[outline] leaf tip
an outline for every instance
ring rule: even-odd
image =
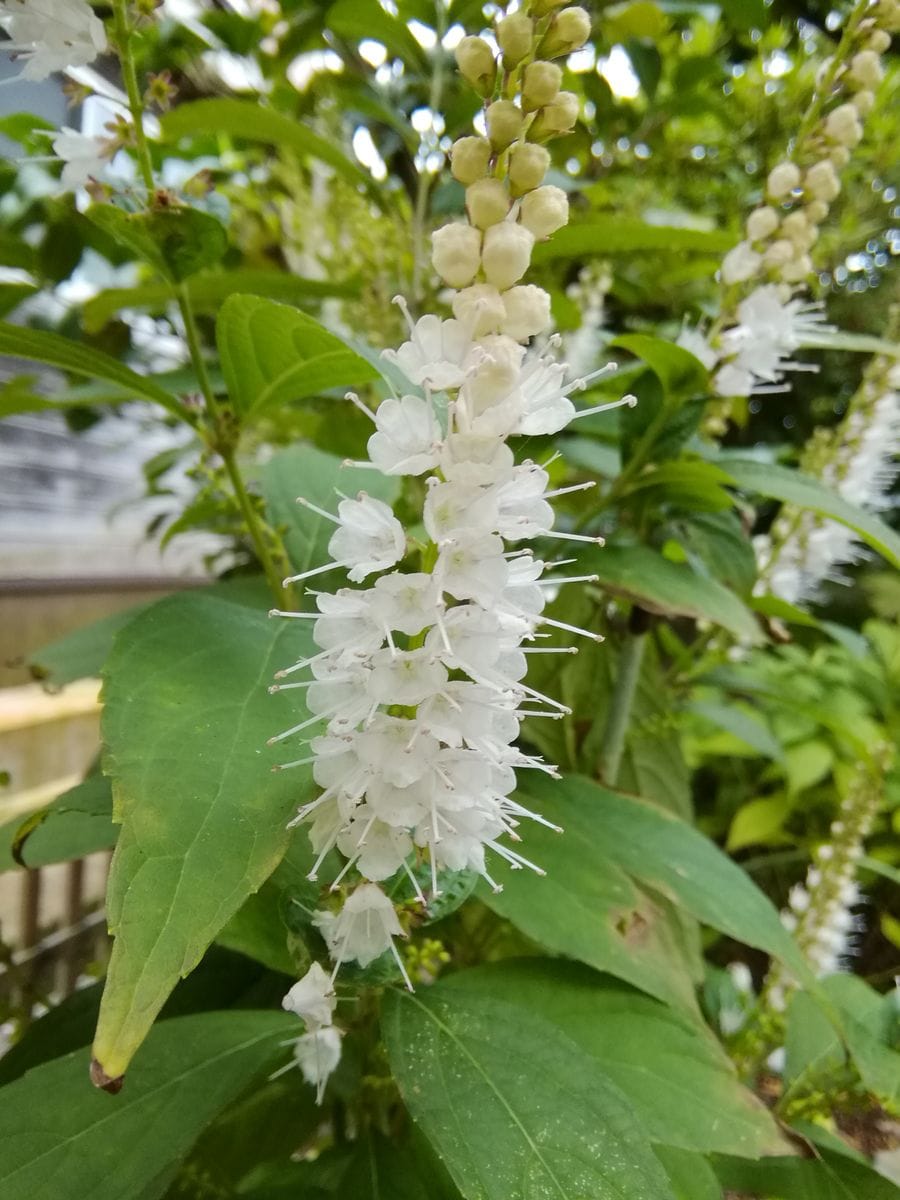
[[[114,1077],[108,1076],[97,1058],[92,1058],[90,1066],[90,1078],[93,1086],[114,1095],[120,1092],[124,1083],[124,1074]]]

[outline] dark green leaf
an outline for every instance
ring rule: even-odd
[[[110,848],[115,844],[117,830],[112,823],[112,797],[109,781],[97,773],[62,794],[48,806],[30,815],[24,822],[20,819],[0,828],[0,869],[7,869],[7,835],[9,839],[9,857],[25,867],[34,868],[84,857],[95,852]]]
[[[265,614],[210,593],[189,593],[169,598],[144,611],[130,626],[128,639],[118,639],[105,669],[103,733],[106,749],[104,771],[112,778],[116,819],[123,824],[110,875],[107,913],[115,939],[94,1051],[107,1076],[121,1076],[176,981],[193,969],[207,947],[250,893],[258,889],[279,863],[288,845],[287,820],[311,784],[306,769],[273,774],[270,767],[292,755],[266,750],[266,738],[303,717],[304,705],[268,696],[265,688],[275,671],[307,651],[309,633],[296,622],[274,622]]]
[[[247,416],[334,388],[359,384],[378,378],[378,372],[368,362],[311,317],[291,307],[256,296],[231,295],[222,306],[217,323],[217,339],[224,377],[232,402],[239,413]]]
[[[484,1200],[532,1200],[541,1196],[561,1200],[673,1200],[666,1179],[626,1099],[591,1058],[549,1022],[524,1009],[491,997],[459,992],[448,979],[416,995],[389,993],[384,1007],[383,1026],[391,1066],[410,1111],[440,1155],[464,1196]]]
[[[719,1179],[725,1189],[784,1200],[900,1200],[900,1189],[884,1177],[844,1156],[825,1150],[820,1150],[816,1159],[788,1157],[766,1159],[756,1162],[716,1155],[711,1162]]]
[[[668,1146],[655,1146],[655,1153],[662,1163],[666,1171],[677,1200],[722,1200],[722,1192],[717,1178],[707,1159],[697,1153],[683,1150]]]
[[[154,1029],[126,1087],[117,1098],[90,1088],[88,1081],[89,1053],[83,1049],[39,1066],[6,1088],[0,1119],[0,1188],[5,1200],[124,1200],[149,1196],[145,1186],[183,1156],[209,1119],[284,1053],[278,1043],[296,1032],[296,1021],[283,1013],[250,1011],[205,1014],[164,1022]]]

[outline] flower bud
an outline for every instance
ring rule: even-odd
[[[529,137],[537,141],[545,140],[571,132],[578,118],[580,105],[577,95],[568,91],[560,91],[550,104],[541,109],[529,130]]]
[[[455,56],[461,74],[479,94],[486,97],[493,91],[496,74],[496,65],[493,53],[488,43],[479,37],[467,36],[462,39],[456,47]]]
[[[855,93],[850,101],[856,110],[862,118],[868,116],[875,106],[876,100],[874,92],[864,89]]]
[[[471,283],[479,269],[481,236],[478,230],[466,224],[458,223],[450,223],[432,233],[432,263],[439,276],[451,287],[461,288]]]
[[[550,154],[545,148],[531,143],[520,143],[513,147],[510,153],[509,180],[513,196],[520,196],[535,189],[541,184],[550,165]]]
[[[803,210],[795,210],[784,217],[781,228],[784,237],[793,242],[801,241],[808,235],[809,227],[806,215]]]
[[[745,281],[756,275],[762,261],[760,255],[753,250],[747,242],[740,242],[725,255],[722,262],[721,272],[723,282],[727,285]]]
[[[484,246],[482,254],[482,265],[487,281],[502,291],[508,289],[524,275],[529,266],[534,237],[526,228],[512,221],[505,221],[489,228],[484,235]]]
[[[464,185],[470,184],[486,175],[492,151],[487,138],[472,136],[458,138],[451,148],[451,171],[454,178]]]
[[[752,241],[762,240],[769,237],[777,229],[779,222],[778,212],[770,206],[763,206],[751,212],[747,220],[746,227],[748,238]]]
[[[779,199],[787,195],[799,186],[801,179],[800,169],[793,162],[785,161],[774,167],[767,177],[767,194],[774,199]]]
[[[815,199],[806,204],[805,209],[809,222],[811,226],[816,226],[822,223],[828,215],[829,209],[828,204],[821,200]]]
[[[516,66],[531,52],[534,30],[533,22],[524,12],[516,12],[502,18],[496,25],[496,38],[503,55],[503,65],[508,68]]]
[[[838,145],[832,147],[829,151],[828,158],[835,168],[839,171],[846,167],[850,161],[851,155],[849,149],[845,146]]]
[[[474,284],[456,293],[452,302],[452,309],[455,317],[464,324],[472,326],[472,336],[481,337],[498,331],[506,316],[505,302],[497,289],[489,284]]]
[[[503,150],[519,137],[524,121],[524,116],[522,112],[512,101],[504,100],[498,100],[488,107],[486,113],[486,124],[489,139],[495,150]]]
[[[520,220],[532,233],[537,239],[546,238],[550,236],[567,223],[569,207],[566,193],[560,188],[553,185],[544,185],[526,194],[521,203]]]
[[[790,240],[783,238],[775,241],[768,247],[763,257],[763,262],[766,268],[780,271],[784,265],[792,260],[795,254],[795,247]]]
[[[483,230],[507,217],[510,205],[510,196],[506,186],[500,179],[484,178],[467,187],[466,196],[466,205],[471,223]]]
[[[531,284],[516,286],[505,292],[502,297],[505,308],[505,315],[501,327],[501,332],[519,341],[523,341],[545,330],[550,325],[550,295],[543,289]]]
[[[837,144],[849,147],[854,146],[862,139],[863,132],[857,111],[851,103],[844,103],[830,112],[824,122],[824,132],[827,139]]]
[[[883,78],[883,69],[879,55],[874,49],[868,49],[857,52],[850,61],[850,78],[858,87],[872,91],[876,90]]]
[[[560,67],[550,62],[536,61],[531,63],[525,68],[522,92],[522,104],[524,111],[529,112],[542,108],[551,103],[559,92],[562,79],[562,71]]]
[[[782,279],[790,283],[799,283],[805,280],[813,271],[813,262],[808,254],[802,253],[783,266],[781,272]]]
[[[883,29],[874,29],[868,40],[867,47],[877,54],[882,54],[889,50],[891,45],[891,38],[889,33]]]
[[[840,192],[840,183],[832,163],[827,160],[822,160],[809,168],[806,172],[804,180],[804,190],[814,200],[830,202],[836,198]]]
[[[537,52],[542,58],[549,59],[565,56],[582,47],[589,39],[591,32],[591,20],[586,10],[580,7],[572,7],[564,9],[554,17],[551,25],[538,46]]]

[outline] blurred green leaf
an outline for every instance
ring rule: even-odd
[[[558,231],[549,241],[540,243],[534,248],[533,261],[540,264],[563,258],[577,258],[596,254],[609,255],[638,252],[705,253],[717,255],[726,251],[735,243],[734,235],[722,230],[701,230],[687,227],[650,224],[634,218],[598,213],[595,221],[571,224]]]
[[[201,270],[219,262],[227,250],[227,234],[220,221],[208,214],[190,207],[175,207],[144,212],[128,213],[110,204],[93,204],[86,212],[87,218],[119,243],[126,246],[140,259],[155,267],[167,278],[179,283]]]
[[[32,869],[50,864],[77,859],[114,846],[118,831],[112,822],[112,796],[109,781],[98,773],[88,776],[84,781],[62,793],[49,805],[24,819],[20,818],[0,828],[0,870],[6,870],[16,864]]]

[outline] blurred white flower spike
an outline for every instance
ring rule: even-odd
[[[39,82],[56,72],[89,65],[108,48],[104,24],[96,15],[87,0],[4,0],[0,12],[0,26],[9,34],[10,42],[1,47],[25,63],[20,78]]]
[[[529,653],[572,653],[571,646],[531,645],[558,630],[600,638],[543,616],[547,589],[594,576],[554,576],[522,541],[537,537],[573,543],[602,543],[597,536],[555,530],[551,497],[589,484],[554,491],[545,467],[527,459],[517,463],[508,438],[557,432],[577,417],[635,403],[633,397],[578,410],[570,397],[611,368],[566,383],[567,367],[546,350],[525,345],[550,327],[550,297],[539,287],[522,283],[535,243],[565,224],[568,209],[564,193],[542,184],[549,158],[543,147],[521,141],[510,178],[504,175],[505,145],[463,138],[452,154],[454,174],[465,176],[470,224],[456,222],[435,232],[432,264],[454,293],[451,320],[429,313],[414,320],[403,297],[396,298],[410,327],[408,341],[386,355],[423,394],[387,398],[371,413],[354,394],[347,398],[367,413],[376,428],[368,440],[369,467],[391,476],[425,476],[421,518],[406,532],[385,504],[367,497],[340,501],[336,515],[300,499],[338,527],[328,547],[334,561],[296,577],[301,581],[342,566],[361,588],[314,595],[318,612],[292,615],[314,621],[312,636],[320,652],[278,674],[308,671],[312,677],[273,688],[304,688],[310,716],[271,741],[275,742],[310,729],[309,754],[282,767],[311,763],[321,795],[301,808],[294,822],[310,821],[315,878],[332,849],[346,860],[330,887],[344,898],[340,907],[315,914],[334,963],[366,966],[389,950],[412,987],[394,939],[406,932],[403,919],[415,903],[425,904],[424,878],[437,896],[443,871],[472,870],[498,890],[486,856],[489,851],[515,868],[542,869],[515,849],[523,817],[549,824],[515,800],[516,770],[537,770],[557,778],[556,768],[516,748],[520,724],[526,716],[559,719],[570,710],[525,683]],[[379,885],[395,877],[407,880],[399,908]],[[428,540],[424,545],[413,532],[422,525]],[[556,69],[545,82],[558,87]]]

